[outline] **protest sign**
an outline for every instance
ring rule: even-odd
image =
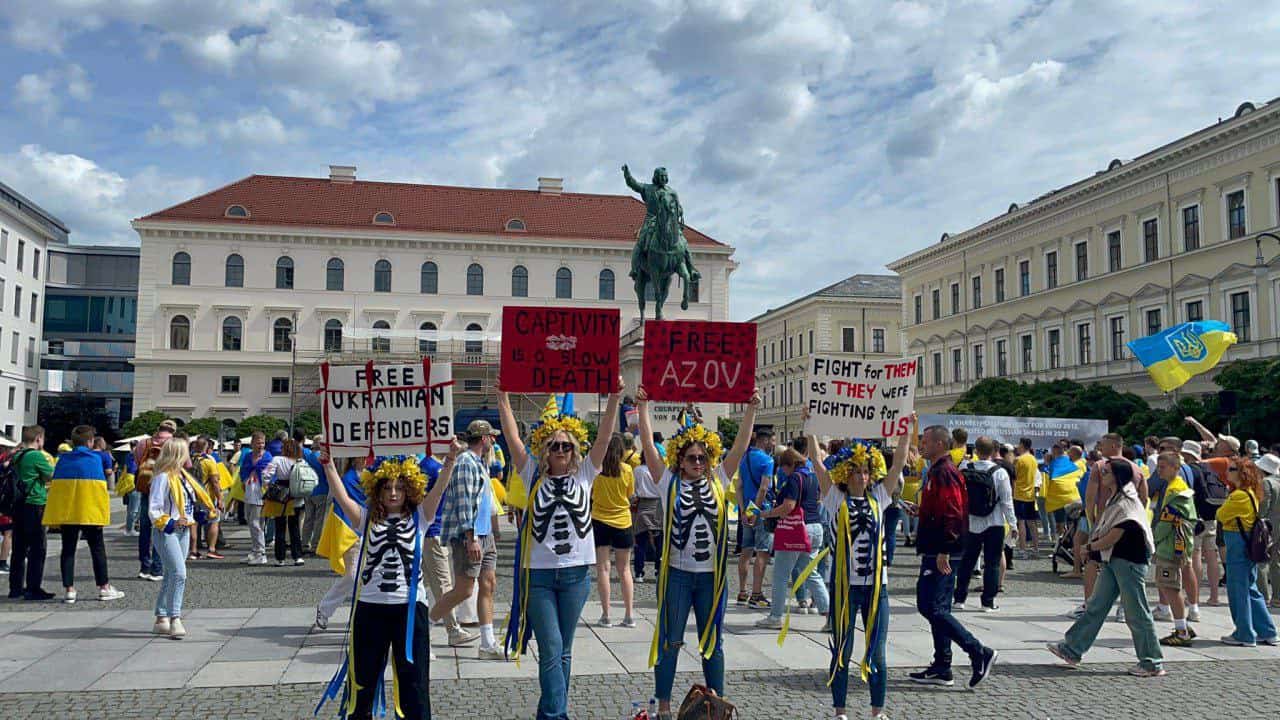
[[[703,321],[650,321],[645,322],[642,376],[642,382],[650,400],[726,402],[744,403],[749,401],[755,384],[756,324]]]
[[[428,357],[419,363],[397,364],[321,365],[322,412],[327,448],[331,457],[393,456],[443,451],[454,436],[452,398],[452,376],[450,363],[431,363]]]
[[[1091,449],[1103,435],[1109,432],[1108,421],[1104,419],[1079,419],[1036,417],[995,416],[938,414],[922,414],[919,419],[921,428],[939,424],[949,429],[964,428],[968,433],[970,442],[981,436],[990,437],[997,442],[1015,445],[1023,438],[1031,439],[1033,450],[1041,451],[1049,449],[1056,441],[1063,439],[1080,440],[1086,449]]]
[[[619,367],[620,310],[616,309],[505,306],[503,310],[500,374],[503,390],[508,392],[553,393],[575,392],[607,394],[618,390]]]
[[[814,355],[809,358],[806,383],[809,418],[805,426],[805,434],[872,439],[905,435],[910,432],[910,416],[914,406],[914,393],[918,369],[917,361],[908,359],[874,360],[851,359],[832,355]]]

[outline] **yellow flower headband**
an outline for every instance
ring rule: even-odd
[[[373,472],[366,470],[361,473],[361,485],[367,497],[371,497],[375,491],[379,482],[384,480],[401,479],[406,485],[406,489],[412,488],[416,489],[418,494],[425,492],[427,478],[414,458],[409,457],[402,460],[398,460],[389,458],[381,462]]]
[[[718,466],[723,452],[723,447],[719,434],[709,430],[701,424],[697,424],[682,430],[665,442],[666,453],[665,463],[669,469],[674,470],[678,465],[681,452],[690,444],[696,442],[703,444],[708,455],[708,467],[712,468]]]
[[[873,447],[869,448],[863,444],[854,442],[842,448],[835,456],[835,462],[829,472],[832,481],[838,484],[846,484],[853,470],[860,467],[866,468],[872,480],[877,480],[887,475],[887,468],[884,457],[878,448]]]
[[[538,454],[544,451],[546,442],[558,431],[563,431],[576,440],[580,451],[585,451],[588,445],[588,432],[584,424],[577,417],[566,415],[560,415],[552,419],[541,422],[532,432],[530,438],[530,444],[534,454]]]

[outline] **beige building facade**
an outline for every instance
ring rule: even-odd
[[[1275,309],[1280,298],[1280,241],[1259,234],[1280,231],[1280,101],[1262,105],[1242,104],[1231,117],[1128,161],[1112,160],[1105,170],[1022,205],[1012,204],[1006,213],[888,264],[902,279],[902,315],[907,355],[923,361],[923,385],[917,389],[917,409],[927,412],[946,411],[969,386],[986,377],[1006,377],[1022,382],[1068,379],[1084,383],[1102,382],[1164,406],[1166,400],[1124,343],[1188,320],[1215,319],[1229,323],[1240,338],[1222,362],[1275,356],[1280,348],[1280,320]],[[1211,373],[1194,378],[1176,394],[1216,392]]]
[[[883,359],[903,357],[901,341],[901,285],[896,276],[858,274],[845,279],[750,319],[757,327],[757,386],[762,392],[763,402],[756,419],[756,424],[771,425],[780,440],[786,440],[800,433],[803,424],[801,413],[807,393],[804,384],[809,358],[818,353],[854,358]],[[741,417],[743,407],[737,406],[734,417]]]

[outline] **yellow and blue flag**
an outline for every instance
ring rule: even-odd
[[[1050,458],[1046,463],[1048,478],[1044,488],[1046,503],[1046,511],[1052,512],[1065,507],[1070,504],[1081,500],[1079,489],[1079,482],[1085,473],[1086,465],[1082,462],[1078,464],[1072,461],[1070,457],[1064,455]]]
[[[348,518],[336,502],[330,500],[329,511],[324,522],[316,550],[317,555],[327,558],[332,570],[339,575],[345,575],[345,553],[359,541],[359,536],[352,520]],[[353,469],[347,471],[341,479],[350,497],[363,506],[365,502],[365,495],[360,482],[360,474]]]
[[[43,517],[43,524],[52,527],[67,525],[105,526],[110,524],[110,500],[101,457],[87,447],[81,446],[59,455],[47,493],[47,501]]]
[[[1219,321],[1196,321],[1179,324],[1154,335],[1130,341],[1127,345],[1149,373],[1156,384],[1164,393],[1183,385],[1194,376],[1206,372],[1217,365],[1228,348],[1239,340],[1226,323]]]

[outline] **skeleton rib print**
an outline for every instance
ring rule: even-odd
[[[581,540],[591,531],[590,502],[590,492],[582,485],[573,483],[570,476],[550,477],[540,484],[532,505],[532,532],[535,542],[545,543],[549,532],[553,541],[551,548],[556,555],[567,555],[572,551],[573,545],[570,540],[574,531]]]
[[[703,482],[692,484],[681,482],[676,503],[676,514],[671,542],[674,548],[684,551],[692,538],[694,548],[692,556],[695,561],[704,562],[711,557],[713,544],[712,531],[718,518],[716,499],[709,483]],[[698,523],[697,518],[702,518],[704,522]]]
[[[390,594],[407,587],[411,568],[415,529],[412,523],[403,518],[389,518],[383,523],[374,524],[370,530],[367,552],[368,560],[362,572],[361,582],[367,587],[376,578],[376,588],[381,592]]]

